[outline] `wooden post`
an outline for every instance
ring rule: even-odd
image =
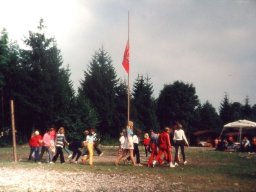
[[[16,133],[15,124],[14,109],[14,101],[12,100],[10,100],[11,110],[11,117],[12,129],[13,145],[13,152],[14,162],[17,162],[17,158],[16,147]]]

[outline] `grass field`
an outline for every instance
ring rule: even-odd
[[[160,191],[256,191],[256,187],[255,183],[256,179],[256,154],[240,153],[220,152],[210,148],[186,148],[186,152],[188,163],[187,165],[179,165],[178,167],[172,168],[165,166],[157,166],[153,168],[148,168],[146,165],[142,167],[135,167],[128,165],[120,164],[120,166],[115,166],[114,163],[116,152],[116,147],[101,146],[105,154],[101,157],[95,156],[95,167],[90,167],[87,165],[66,163],[64,166],[57,162],[53,167],[46,163],[42,163],[41,165],[27,161],[27,158],[29,150],[27,146],[18,146],[17,152],[19,163],[13,163],[12,161],[13,157],[12,148],[0,148],[0,167],[8,168],[12,170],[19,169],[26,169],[30,170],[39,167],[46,171],[54,170],[60,172],[64,171],[80,173],[85,173],[89,172],[95,174],[127,176],[128,179],[130,175],[140,178],[144,178],[146,182],[153,182],[155,177],[166,182],[165,188],[159,186]],[[142,163],[146,163],[146,158],[142,149],[141,154]],[[162,185],[158,181],[157,185]],[[153,189],[157,189],[156,185]]]

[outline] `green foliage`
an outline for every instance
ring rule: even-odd
[[[193,119],[195,108],[199,103],[195,88],[192,84],[186,84],[182,82],[176,80],[173,84],[165,85],[159,96],[157,106],[157,113],[159,122],[161,126],[161,127],[168,126],[175,120],[181,120],[185,126],[191,126],[190,124]]]
[[[153,86],[151,82],[149,77],[145,77],[138,75],[133,87],[133,94],[132,92],[133,97],[132,104],[133,114],[134,120],[139,129],[143,131],[148,131],[151,129],[157,129],[158,127],[156,113],[156,108],[153,97],[152,98],[153,90]]]
[[[219,117],[215,109],[209,102],[210,101],[206,101],[206,103],[202,105],[203,106],[199,108],[200,119],[199,123],[198,128],[202,130],[208,129],[209,130],[214,130],[218,132],[221,130],[220,121],[219,122]]]
[[[125,82],[120,80],[117,85],[116,89],[115,100],[115,114],[114,119],[115,131],[116,129],[114,136],[115,137],[119,136],[119,134],[123,128],[124,128],[127,123],[127,107],[128,99],[127,90],[128,90],[127,86]]]
[[[99,117],[99,124],[97,127],[98,132],[101,134],[106,134],[115,135],[117,131],[115,126],[113,122],[115,114],[115,102],[116,86],[118,81],[116,77],[116,73],[113,67],[111,58],[103,48],[96,52],[91,61],[88,70],[84,74],[84,79],[81,83],[80,89],[80,93],[86,96],[90,101],[95,108]]]
[[[224,98],[220,106],[220,112],[219,110],[220,119],[223,126],[225,124],[232,121],[232,115],[231,104],[228,97],[227,93],[225,93]]]

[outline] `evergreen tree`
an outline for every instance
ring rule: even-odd
[[[117,129],[118,129],[113,136],[116,137],[118,136],[122,129],[124,129],[127,123],[127,115],[128,111],[127,106],[128,101],[127,100],[128,95],[127,94],[127,84],[123,81],[120,80],[118,83],[116,90],[115,103],[115,109],[114,124]]]
[[[231,104],[231,115],[232,113],[231,121],[236,121],[242,118],[242,106],[239,102],[235,102]]]
[[[153,86],[151,82],[149,77],[145,77],[138,75],[133,87],[133,105],[132,105],[134,120],[139,129],[140,129],[144,131],[148,131],[153,128],[155,129],[157,128],[157,124],[156,109],[153,97],[152,98],[153,90]]]
[[[97,52],[96,52],[91,61],[88,70],[84,74],[84,78],[81,82],[81,93],[85,95],[90,100],[91,104],[95,107],[96,111],[99,116],[99,124],[97,127],[97,131],[101,134],[107,135],[114,136],[118,130],[114,124],[115,108],[115,99],[117,82],[116,73],[113,67],[111,58],[105,50],[102,48]]]
[[[26,120],[28,125],[26,125],[32,129],[37,128],[44,130],[59,116],[66,114],[70,104],[70,100],[74,97],[74,93],[71,82],[69,80],[69,72],[61,67],[62,63],[63,63],[61,54],[59,49],[58,49],[54,38],[49,38],[45,37],[43,21],[41,18],[38,28],[38,32],[29,32],[29,37],[25,39],[24,43],[26,44],[27,48],[21,51],[21,56],[22,60],[21,64],[22,68],[26,73],[26,78],[24,82],[27,87],[22,94],[27,98],[23,105],[27,112],[27,116]]]
[[[194,86],[191,84],[186,84],[182,82],[176,80],[173,84],[165,85],[159,96],[157,106],[157,113],[159,122],[161,126],[162,127],[170,125],[174,120],[181,120],[185,126],[186,127],[190,127],[191,129],[191,122],[192,124],[195,109],[199,103]]]
[[[202,129],[207,129],[214,130],[218,132],[222,129],[219,128],[221,128],[220,124],[219,117],[215,109],[209,102],[210,101],[206,101],[206,103],[201,107],[200,114],[200,120],[201,118],[200,127]]]
[[[221,123],[223,125],[232,121],[233,119],[232,120],[232,115],[231,102],[230,104],[229,99],[227,93],[225,93],[224,98],[221,104],[220,105],[220,109],[219,111]]]
[[[252,118],[252,111],[251,107],[249,103],[249,98],[248,95],[245,99],[245,103],[242,107],[241,115],[243,119],[247,119],[251,120]]]
[[[256,105],[255,103],[252,107],[252,120],[255,121],[256,121]]]

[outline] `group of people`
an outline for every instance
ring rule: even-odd
[[[50,128],[45,132],[43,136],[41,136],[39,130],[35,130],[31,136],[29,143],[30,149],[29,160],[33,160],[36,162],[41,163],[43,157],[45,152],[47,153],[47,162],[52,164],[56,162],[59,157],[62,164],[66,162],[65,161],[63,150],[67,151],[69,162],[72,163],[77,163],[80,157],[83,156],[81,161],[85,164],[88,159],[89,161],[89,165],[93,165],[93,161],[94,149],[100,157],[104,153],[99,149],[98,145],[99,139],[94,129],[93,128],[84,131],[85,139],[82,141],[76,141],[68,142],[65,135],[65,131],[64,127],[60,127],[56,134],[55,128]]]
[[[216,150],[224,151],[228,151],[231,150],[236,149],[236,151],[247,152],[256,152],[256,139],[255,135],[251,140],[246,136],[245,135],[239,144],[240,145],[235,145],[235,142],[233,136],[227,136],[227,138],[221,138],[223,139],[217,138],[215,140],[215,144]]]
[[[47,162],[52,164],[56,162],[59,157],[61,164],[65,163],[65,160],[63,150],[67,152],[69,161],[71,163],[78,163],[81,156],[81,161],[84,165],[89,159],[89,165],[93,165],[94,149],[100,157],[104,153],[98,148],[99,140],[94,129],[84,130],[84,140],[68,142],[65,135],[65,131],[64,127],[60,127],[56,133],[55,128],[49,128],[42,137],[39,131],[35,130],[32,135],[29,142],[30,148],[29,160],[33,160],[36,162],[41,163],[45,152],[47,153]],[[180,162],[179,153],[179,148],[180,148],[183,161],[183,164],[187,164],[184,147],[189,145],[183,129],[181,123],[177,121],[171,128],[165,127],[163,131],[157,133],[151,130],[150,134],[145,133],[143,143],[147,160],[147,164],[149,167],[153,167],[157,164],[162,165],[166,162],[168,166],[173,167],[178,166]],[[140,140],[135,131],[133,122],[129,120],[127,127],[120,133],[118,153],[115,161],[115,165],[119,164],[122,159],[125,162],[130,162],[135,166],[142,166],[140,158],[140,152],[139,148]],[[172,157],[172,145],[174,145],[175,151],[174,160]]]
[[[183,164],[187,164],[184,147],[189,145],[183,129],[181,123],[176,121],[172,128],[166,127],[161,133],[155,133],[152,129],[149,136],[149,134],[145,132],[143,143],[145,150],[146,157],[150,156],[147,162],[148,167],[154,167],[158,163],[161,165],[163,165],[165,161],[168,165],[168,166],[173,167],[178,166],[180,162],[179,153],[179,149],[180,147],[183,160]],[[130,160],[134,166],[142,166],[140,163],[140,156],[138,147],[139,143],[139,140],[136,134],[134,133],[133,122],[129,121],[127,128],[123,130],[120,134],[119,142],[120,143],[116,160],[115,163],[117,166],[123,158],[125,162],[126,160]],[[175,150],[175,157],[173,161],[172,157],[172,143],[174,144]],[[136,162],[134,157],[134,156],[136,157]]]

